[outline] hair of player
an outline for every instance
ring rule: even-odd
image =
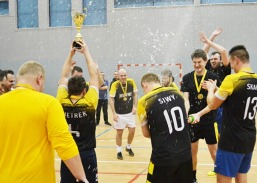
[[[160,79],[157,74],[153,73],[148,73],[144,75],[143,76],[141,80],[141,84],[146,82],[147,83],[159,83],[160,85]]]
[[[172,75],[172,71],[169,69],[164,69],[161,73],[162,76],[174,77]]]
[[[197,49],[191,54],[191,58],[193,61],[193,58],[201,58],[205,61],[207,61],[207,55],[205,51],[201,49]]]
[[[232,47],[229,52],[230,57],[235,57],[235,56],[239,58],[243,63],[248,63],[250,58],[249,55],[249,54],[244,45],[237,45],[233,47]]]
[[[83,73],[81,72],[83,72],[82,68],[78,66],[74,66],[71,72],[72,76],[75,71]]]
[[[0,70],[0,81],[3,81],[6,76],[6,72],[2,70]]]
[[[21,76],[27,75],[28,74],[36,76],[39,74],[42,74],[44,78],[45,74],[45,71],[42,65],[39,63],[35,61],[28,61],[21,65],[21,66],[18,71],[17,76],[19,78]]]
[[[220,60],[222,60],[220,52],[216,51],[215,51],[211,53],[211,56],[217,54],[219,54]]]
[[[75,76],[71,77],[68,81],[68,92],[69,96],[67,97],[70,97],[72,95],[80,95],[86,87],[86,82],[84,78],[85,77],[79,76]]]

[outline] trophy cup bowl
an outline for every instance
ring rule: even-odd
[[[81,28],[86,17],[86,14],[77,12],[75,12],[75,13],[72,17],[77,30],[77,35],[76,33],[75,40],[73,42],[72,47],[74,47],[78,49],[82,48],[81,47],[77,42],[82,41],[83,38],[80,32]]]

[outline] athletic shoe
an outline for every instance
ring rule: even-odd
[[[197,179],[193,179],[192,183],[198,183]]]
[[[106,125],[112,126],[109,122],[105,122],[105,126]]]
[[[121,152],[118,152],[117,155],[117,159],[122,160],[123,160],[123,157]]]
[[[213,171],[210,171],[206,174],[209,176],[215,176],[217,174]]]
[[[129,153],[129,156],[133,157],[134,155],[134,154],[131,148],[129,149],[128,150],[127,146],[125,150]]]

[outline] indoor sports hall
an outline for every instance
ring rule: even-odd
[[[153,72],[159,75],[163,69],[168,68],[172,70],[176,85],[180,86],[183,76],[194,70],[190,54],[195,50],[204,47],[199,38],[199,32],[204,32],[208,37],[218,27],[223,29],[222,33],[213,41],[221,45],[228,50],[236,45],[245,45],[250,55],[250,61],[253,71],[257,73],[257,12],[257,0],[44,0],[0,0],[0,70],[12,69],[16,75],[20,65],[29,60],[33,60],[42,64],[46,72],[45,93],[56,96],[57,89],[63,63],[68,55],[72,43],[79,30],[86,41],[94,61],[98,63],[99,69],[105,73],[105,79],[111,82],[114,72],[121,68],[127,69],[128,77],[135,79],[140,98],[143,94],[140,84],[141,77],[146,73]],[[124,160],[116,159],[115,128],[103,124],[103,118],[96,128],[97,152],[99,183],[142,183],[146,181],[147,171],[151,150],[151,141],[143,137],[139,121],[137,120],[136,132],[132,146],[135,156],[131,157],[124,152]],[[213,163],[204,140],[201,140],[198,155],[197,178],[199,183],[216,183],[216,177],[207,176],[207,172],[213,169]],[[257,146],[254,148],[251,170],[248,174],[248,183],[256,183],[257,177]],[[80,29],[76,27],[72,17],[76,11],[87,15]],[[89,77],[84,59],[81,55],[75,54],[76,65],[83,67],[85,80]],[[60,159],[56,154],[55,158],[56,182],[60,182]],[[124,129],[123,140],[123,145],[126,144],[127,131]],[[109,122],[113,124],[111,111],[109,106]],[[215,50],[211,49],[209,54]]]
[[[124,130],[123,139],[123,160],[118,160],[116,157],[116,145],[115,141],[116,131],[112,127],[105,125],[103,119],[101,119],[100,125],[97,126],[96,131],[97,146],[96,150],[98,163],[98,172],[99,182],[110,183],[142,183],[146,181],[146,175],[147,177],[149,159],[151,154],[151,144],[150,139],[143,137],[140,124],[137,121],[136,131],[132,146],[135,156],[131,157],[124,150],[126,143],[127,130]],[[200,140],[199,147],[198,155],[197,178],[199,183],[216,183],[216,176],[208,176],[207,173],[213,169],[213,163],[211,158],[207,147],[204,140]],[[252,161],[252,166],[248,174],[248,183],[255,183],[257,176],[257,148],[255,145]],[[60,172],[60,159],[56,155],[56,172],[57,182],[59,182]],[[109,111],[109,118],[111,119],[112,115],[111,111]]]

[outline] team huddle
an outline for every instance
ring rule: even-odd
[[[247,173],[250,169],[253,150],[256,142],[256,132],[255,121],[257,102],[257,74],[251,69],[249,54],[244,45],[233,46],[228,53],[224,47],[215,43],[213,39],[221,33],[223,29],[217,28],[208,39],[202,31],[199,35],[200,39],[204,44],[204,48],[193,51],[191,58],[194,70],[184,75],[180,88],[175,84],[172,72],[168,69],[163,70],[160,77],[155,73],[148,73],[142,76],[140,84],[144,94],[139,100],[137,95],[138,89],[134,80],[128,77],[128,73],[124,68],[115,72],[115,77],[108,88],[108,83],[104,78],[104,73],[99,71],[97,64],[93,60],[85,41],[76,42],[82,47],[80,49],[72,47],[63,65],[57,91],[56,97],[42,93],[45,81],[45,71],[41,64],[31,61],[24,63],[19,69],[16,79],[16,85],[12,84],[7,92],[7,73],[0,70],[0,148],[0,182],[55,183],[54,149],[62,160],[60,171],[62,183],[84,182],[97,183],[98,179],[97,157],[95,152],[96,144],[96,128],[100,121],[100,111],[103,107],[105,125],[112,125],[116,132],[116,147],[118,160],[123,160],[122,139],[124,129],[128,129],[127,143],[125,149],[129,156],[135,156],[132,146],[136,125],[136,114],[139,120],[143,136],[151,140],[152,149],[146,183],[197,183],[197,154],[200,139],[205,139],[210,154],[214,164],[213,170],[208,172],[208,176],[217,176],[217,183],[230,183],[234,177],[237,183],[247,183]],[[89,76],[88,82],[84,79],[79,70],[75,71],[73,56],[79,52],[85,59],[85,66],[88,70]],[[109,103],[112,113],[113,125],[109,123],[107,109],[108,104],[107,93],[109,87]],[[9,108],[16,111],[15,115],[5,115],[10,113]],[[208,58],[208,53],[211,48],[216,49]],[[230,74],[232,68],[234,73]]]

